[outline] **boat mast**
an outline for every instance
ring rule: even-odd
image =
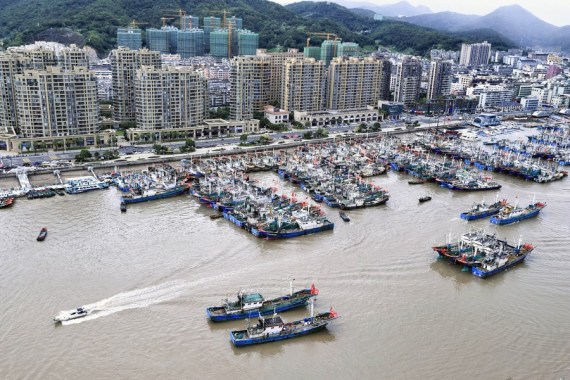
[[[296,279],[292,279],[290,282],[290,296],[294,295],[293,294],[294,289],[293,284],[293,283],[295,280]]]

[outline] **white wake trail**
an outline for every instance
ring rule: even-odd
[[[170,282],[131,291],[123,292],[103,300],[90,304],[82,306],[92,312],[85,317],[77,319],[62,322],[62,325],[67,325],[76,324],[92,320],[126,310],[138,308],[143,308],[171,300],[181,296],[190,288],[191,284],[179,281],[174,282]]]

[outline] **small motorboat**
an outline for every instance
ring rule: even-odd
[[[218,219],[222,217],[222,215],[218,213],[219,214],[214,214],[210,215],[210,219],[215,220],[213,219]]]
[[[73,310],[60,312],[54,319],[55,322],[61,322],[70,320],[84,317],[88,315],[91,311],[87,309],[84,307],[77,307],[79,308]]]
[[[420,179],[416,179],[414,180],[409,180],[408,183],[410,185],[415,185],[424,184],[425,182],[425,180]]]
[[[426,196],[419,198],[419,202],[422,203],[429,201],[432,199],[431,196],[426,195]]]
[[[349,222],[350,220],[350,219],[345,212],[341,211],[339,213],[340,218],[345,222]]]
[[[0,198],[0,208],[4,208],[13,205],[15,198],[13,197],[7,197],[5,198]]]
[[[42,228],[37,238],[37,241],[41,241],[45,240],[46,237],[48,232],[47,228],[43,227],[45,228]]]
[[[62,189],[56,189],[53,191],[55,191],[57,195],[61,196],[65,196],[65,191]]]
[[[127,211],[127,207],[126,203],[122,202],[121,201],[120,208],[121,212],[125,212]]]

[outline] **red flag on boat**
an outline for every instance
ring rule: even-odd
[[[339,315],[334,311],[333,310],[331,305],[329,312],[330,314],[331,319],[332,318],[335,318]]]
[[[314,283],[311,285],[310,294],[315,295],[316,295],[320,292],[319,291],[315,286]]]

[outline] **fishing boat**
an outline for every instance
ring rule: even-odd
[[[410,185],[416,185],[423,184],[427,181],[420,179],[417,179],[413,180],[409,180],[408,183]]]
[[[504,199],[489,205],[483,200],[482,202],[473,204],[472,208],[468,211],[460,214],[461,219],[468,220],[473,220],[482,218],[494,215],[500,212],[500,210],[508,204],[507,200]]]
[[[128,194],[122,197],[122,202],[127,204],[134,203],[138,203],[155,200],[168,198],[180,195],[185,193],[188,189],[188,185],[175,185],[171,186],[166,186],[162,189],[157,188],[145,190],[141,192]]]
[[[65,196],[65,191],[62,189],[54,189],[54,191],[55,191],[57,195],[61,196]]]
[[[428,195],[425,196],[420,198],[419,197],[419,202],[422,203],[429,201],[433,198],[432,197]]]
[[[540,212],[546,205],[546,203],[540,202],[534,202],[525,208],[521,208],[516,205],[510,205],[506,206],[495,216],[490,219],[490,222],[497,225],[504,225],[513,223],[527,219],[532,218],[537,216]]]
[[[53,320],[57,323],[58,322],[62,322],[70,320],[75,319],[81,318],[87,316],[91,311],[84,307],[77,307],[79,308],[73,310],[60,312]]]
[[[249,326],[242,330],[234,330],[230,332],[230,340],[237,347],[283,340],[298,337],[324,329],[329,323],[339,317],[337,313],[332,308],[327,312],[313,315],[313,305],[311,302],[311,309],[310,316],[296,321],[286,323],[275,312],[271,318],[265,318],[260,315],[257,324]]]
[[[15,198],[13,197],[8,197],[4,198],[1,198],[0,201],[0,208],[4,208],[7,207],[12,206],[15,200]]]
[[[269,300],[265,300],[261,294],[256,292],[246,293],[239,290],[236,301],[222,300],[222,306],[207,307],[206,312],[210,320],[217,322],[247,318],[279,312],[305,306],[310,299],[318,295],[318,291],[313,284],[310,288],[293,292],[293,282],[291,281],[289,294]]]
[[[483,261],[480,266],[475,266],[471,267],[472,274],[481,278],[485,278],[504,271],[513,266],[522,262],[535,248],[532,244],[527,243],[522,246],[514,247],[513,251],[509,253],[498,251],[493,255],[488,255]]]
[[[350,222],[350,218],[348,216],[345,212],[340,211],[339,214],[339,215],[344,222]]]
[[[217,219],[224,217],[222,215],[222,214],[217,213],[215,214],[210,215],[210,219],[214,220]]]
[[[461,236],[456,243],[452,243],[450,237],[446,244],[441,246],[431,247],[442,257],[448,258],[453,263],[458,264],[471,271],[472,274],[478,277],[485,278],[505,270],[523,261],[533,250],[534,246],[529,243],[521,244],[520,240],[516,246],[508,244],[506,240],[497,239],[495,235],[486,234],[483,230],[473,230]]]
[[[127,207],[126,203],[122,202],[120,204],[120,208],[121,212],[125,212],[127,211]]]
[[[496,182],[491,180],[491,177],[484,177],[480,179],[469,178],[465,179],[461,179],[450,182],[445,185],[451,190],[468,191],[480,191],[497,190],[501,188],[502,186]]]
[[[45,228],[42,228],[37,238],[37,241],[41,241],[45,240],[46,237],[48,232],[47,228],[43,227]]]

